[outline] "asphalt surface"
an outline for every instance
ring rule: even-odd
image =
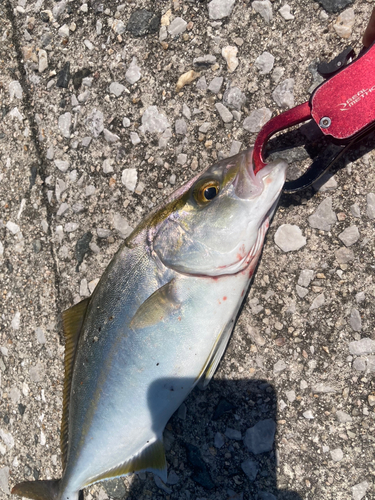
[[[365,1],[320,3],[291,0],[280,14],[284,2],[223,1],[219,11],[200,1],[94,1],[2,0],[0,8],[0,499],[9,498],[11,486],[23,480],[61,477],[59,433],[62,404],[64,344],[60,316],[62,311],[90,294],[122,240],[157,203],[207,165],[253,143],[262,120],[307,100],[320,79],[316,72],[317,61],[331,60],[350,43],[358,52],[373,2]],[[375,425],[374,234],[375,200],[374,139],[372,134],[339,162],[334,176],[319,188],[283,196],[267,236],[262,258],[227,351],[212,382],[205,391],[195,390],[168,424],[165,437],[170,476],[166,486],[147,473],[93,485],[85,493],[85,499],[294,499],[375,499]],[[310,126],[271,144],[290,164],[290,177],[297,175],[323,143],[321,136]],[[180,76],[193,70],[186,78],[188,83],[175,91]],[[253,444],[260,437],[265,441],[264,449]],[[288,142],[297,148],[284,150]]]

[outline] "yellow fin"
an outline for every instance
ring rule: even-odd
[[[69,401],[71,389],[71,384],[73,367],[76,349],[80,333],[90,299],[90,296],[62,313],[62,318],[65,341],[65,359],[64,361],[65,369],[63,399],[63,412],[61,428],[60,441],[63,469],[65,468],[67,456],[68,440]]]
[[[138,309],[132,319],[129,326],[134,330],[144,328],[155,325],[162,321],[175,312],[182,306],[176,298],[175,287],[175,280],[173,279],[157,290],[149,297],[142,304]]]
[[[44,480],[40,481],[28,481],[20,483],[14,486],[11,493],[24,497],[36,500],[56,500],[58,496],[59,490],[59,486],[60,480]]]
[[[198,377],[201,379],[199,383],[199,388],[204,389],[208,385],[214,374],[224,353],[230,338],[235,322],[233,318],[224,328],[218,336],[214,346],[210,353],[204,366]]]
[[[142,450],[139,454],[133,457],[129,460],[118,466],[105,472],[94,478],[91,478],[85,486],[100,481],[110,479],[131,473],[145,471],[152,472],[160,477],[165,483],[167,479],[167,466],[163,442],[159,439]]]

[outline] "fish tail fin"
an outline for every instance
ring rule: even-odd
[[[58,500],[60,491],[60,480],[39,480],[37,481],[30,481],[22,482],[14,486],[11,492],[13,494],[28,498],[35,500]]]

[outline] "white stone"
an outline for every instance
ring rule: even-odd
[[[355,20],[355,14],[353,8],[348,8],[341,13],[338,17],[336,22],[333,27],[337,34],[342,38],[346,39],[350,37]]]
[[[271,72],[273,68],[274,62],[274,56],[270,53],[266,51],[259,56],[257,58],[254,63],[254,64],[258,69],[260,74],[267,74]]]
[[[109,87],[109,89],[110,93],[115,95],[116,97],[120,97],[125,90],[126,88],[125,86],[117,82],[112,82]]]
[[[222,19],[229,16],[233,9],[236,0],[213,0],[208,4],[209,18],[213,20],[217,20]]]
[[[11,326],[13,330],[19,330],[20,326],[20,322],[21,318],[20,312],[17,311],[14,316],[11,322]]]
[[[47,69],[48,65],[48,60],[47,53],[45,50],[41,49],[40,51],[39,49],[39,64],[38,69],[39,73],[41,73]]]
[[[62,172],[66,172],[69,168],[70,167],[70,163],[69,161],[61,160],[55,160],[54,163],[57,168]]]
[[[168,29],[169,34],[173,37],[177,36],[185,31],[187,26],[187,22],[180,17],[176,17],[169,26]]]
[[[61,37],[65,37],[63,38],[69,37],[69,27],[66,23],[59,28],[58,33]]]
[[[6,224],[6,228],[14,235],[20,232],[20,228],[19,225],[16,224],[11,221],[8,221]]]
[[[137,170],[134,168],[131,168],[123,170],[122,175],[122,182],[125,187],[131,191],[134,192],[137,182],[137,178],[138,178],[137,174]]]
[[[232,73],[235,71],[239,63],[237,56],[238,50],[236,46],[227,46],[222,49],[222,55],[225,60],[226,60],[229,72]]]
[[[244,120],[243,124],[243,128],[248,131],[252,133],[256,133],[260,131],[263,126],[269,121],[272,115],[272,111],[266,107],[262,107],[251,112],[249,116]]]
[[[270,1],[268,0],[256,0],[252,2],[252,6],[255,11],[260,14],[263,19],[268,23],[272,20],[273,16],[272,9],[272,5]]]
[[[23,92],[22,87],[19,81],[12,81],[11,83],[10,81],[9,87],[10,101],[12,101],[14,97],[17,99],[22,99]]]
[[[133,57],[132,61],[129,66],[125,74],[125,79],[131,84],[133,84],[137,82],[141,77],[140,67],[137,65],[137,61],[135,57]]]
[[[284,4],[279,10],[280,15],[286,20],[292,20],[294,19],[294,15],[291,14],[291,8],[288,4]]]
[[[274,100],[278,106],[284,109],[292,108],[294,105],[294,96],[293,92],[294,84],[294,79],[290,78],[285,80],[278,85],[273,92],[272,96]]]
[[[299,250],[301,248],[306,244],[306,238],[302,235],[302,231],[298,226],[294,225],[286,224],[282,224],[277,230],[275,234],[275,243],[282,251],[286,252]]]

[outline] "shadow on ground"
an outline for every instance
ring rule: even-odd
[[[213,380],[205,390],[195,389],[185,402],[172,417],[167,425],[164,436],[168,466],[168,480],[166,485],[149,473],[135,476],[131,486],[125,486],[122,478],[100,483],[109,497],[130,500],[158,498],[196,500],[224,499],[233,500],[302,500],[298,493],[277,488],[277,455],[275,449],[277,438],[276,414],[277,410],[277,398],[274,388],[266,380],[247,379],[234,381]],[[157,385],[166,383],[166,390],[175,391],[190,381],[183,379],[176,379],[175,383],[158,380]],[[154,417],[160,412],[157,401],[153,400],[151,387],[149,397],[151,411]]]

